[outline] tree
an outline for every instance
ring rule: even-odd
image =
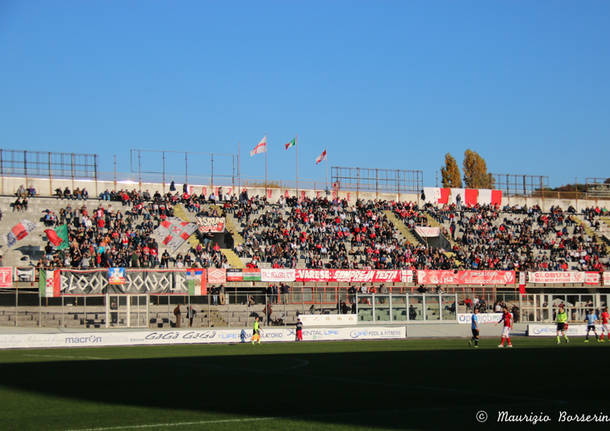
[[[488,189],[493,188],[494,183],[492,175],[487,173],[486,161],[476,152],[469,149],[467,149],[464,154],[463,168],[464,176],[464,182],[467,188],[479,188]]]
[[[443,187],[448,188],[462,188],[462,183],[460,171],[456,161],[449,152],[445,156],[445,166],[441,167],[442,181]]]

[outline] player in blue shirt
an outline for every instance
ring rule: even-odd
[[[471,323],[472,337],[470,341],[469,340],[469,345],[478,348],[479,344],[479,336],[478,313],[478,308],[475,308],[473,313],[471,317]]]
[[[595,323],[598,319],[597,315],[595,314],[594,310],[589,310],[586,316],[585,320],[587,323],[586,337],[584,341],[586,343],[588,343],[589,333],[592,330],[594,333],[597,341],[599,342],[599,338],[597,332],[596,333]]]

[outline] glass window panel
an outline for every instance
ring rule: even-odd
[[[408,300],[409,305],[408,310],[409,320],[415,320],[415,321],[424,319],[423,308],[423,295],[409,295]]]

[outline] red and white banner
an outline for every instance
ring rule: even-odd
[[[423,238],[428,237],[436,237],[440,236],[440,228],[438,227],[433,227],[415,226],[415,231],[419,236]]]
[[[419,270],[417,273],[417,279],[419,284],[439,284],[444,285],[453,284],[476,285],[514,284],[516,280],[516,276],[514,271],[496,271],[492,270],[474,271],[433,270]]]
[[[226,282],[226,269],[224,268],[209,268],[208,270],[207,268],[208,283],[211,284],[221,284]]]
[[[217,233],[224,232],[225,228],[225,217],[197,217],[197,224],[198,230],[202,233],[207,233],[212,232]]]
[[[295,269],[283,269],[265,268],[261,268],[261,280],[265,282],[292,282],[296,280]]]
[[[11,288],[13,285],[12,280],[13,280],[12,276],[13,272],[12,267],[0,267],[0,288]]]
[[[566,283],[587,284],[596,285],[600,284],[600,274],[596,272],[585,272],[570,271],[566,272],[528,272],[528,282],[533,283],[560,284]]]
[[[424,187],[425,200],[430,203],[437,204],[455,204],[459,200],[461,204],[468,206],[495,204],[493,205],[501,205],[502,197],[502,190],[480,189],[446,188],[430,187]]]
[[[413,272],[410,270],[351,270],[329,269],[325,270],[321,269],[295,269],[295,280],[301,282],[369,282],[373,283],[394,282],[413,282]]]
[[[601,283],[601,273],[595,272],[586,272],[585,275],[585,284],[594,285],[600,285]]]
[[[610,272],[604,272],[603,275],[603,285],[606,286],[610,286]]]
[[[267,151],[267,140],[266,136],[264,136],[259,143],[255,146],[253,150],[250,151],[250,155],[251,157],[257,154],[264,153]]]

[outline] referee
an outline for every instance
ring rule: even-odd
[[[559,310],[556,317],[557,325],[557,344],[561,344],[560,338],[560,334],[563,335],[566,343],[569,343],[569,340],[566,334],[567,324],[567,314],[563,303],[559,305]]]

